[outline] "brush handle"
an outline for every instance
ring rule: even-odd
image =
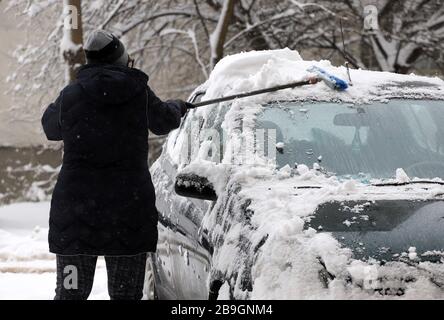
[[[228,96],[210,100],[198,102],[199,103],[194,103],[194,107],[200,107],[218,103],[229,101],[236,99],[248,97],[257,95],[267,93],[273,92],[281,90],[293,88],[301,86],[310,84],[310,80],[304,80],[306,81],[301,81],[287,84],[254,91],[243,93]]]

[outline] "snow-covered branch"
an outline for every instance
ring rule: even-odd
[[[234,11],[234,6],[237,0],[224,0],[223,6],[220,14],[218,22],[215,29],[210,37],[211,55],[211,65],[214,67],[219,60],[223,57],[224,50],[224,46],[228,31],[229,26],[233,17]]]
[[[444,66],[444,7],[441,0],[387,0],[371,1],[355,0],[321,1],[305,0],[171,0],[167,1],[145,0],[92,0],[82,2],[81,10],[84,30],[86,34],[94,29],[103,28],[121,36],[128,48],[128,52],[136,59],[136,66],[149,73],[151,78],[161,79],[169,89],[187,87],[206,79],[214,66],[224,55],[242,51],[272,49],[286,47],[302,51],[305,58],[319,59],[329,56],[338,64],[348,59],[354,67],[369,68],[406,73],[415,70],[415,63],[427,58],[438,66]],[[10,76],[11,92],[30,95],[34,92],[40,92],[44,102],[48,91],[60,89],[64,83],[64,65],[71,65],[70,74],[81,62],[81,53],[82,34],[63,31],[62,1],[53,0],[8,0],[8,9],[18,14],[23,22],[39,28],[44,36],[35,42],[33,38],[14,52],[18,65],[16,73]],[[365,29],[366,8],[370,3],[377,7],[377,30]],[[345,49],[339,27],[339,19],[343,20]],[[52,17],[52,22],[48,24],[47,17]],[[60,60],[60,48],[64,52]],[[71,36],[77,37],[75,42]]]

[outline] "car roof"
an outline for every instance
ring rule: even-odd
[[[205,92],[205,96],[201,100],[206,100],[252,90],[256,90],[306,79],[311,73],[307,71],[308,67],[315,65],[338,77],[348,81],[347,70],[344,66],[335,67],[328,60],[314,61],[304,61],[297,51],[286,49],[279,50],[255,51],[242,53],[226,57],[218,63],[207,81],[196,89],[194,93]],[[365,103],[375,100],[391,99],[395,98],[444,100],[444,81],[437,77],[420,76],[412,74],[408,75],[358,69],[350,69],[352,84],[345,92],[339,92],[331,89],[324,83],[320,83],[272,93],[245,99],[259,103],[280,100],[340,101],[356,103]]]

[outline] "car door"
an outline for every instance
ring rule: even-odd
[[[202,226],[202,221],[207,211],[214,207],[214,202],[203,200],[187,198],[174,194],[174,201],[175,205],[174,219],[175,223],[171,257],[173,261],[174,277],[176,291],[180,299],[208,299],[208,278],[211,262],[212,248],[207,236],[207,232]],[[194,155],[192,151],[191,145],[198,146],[207,138],[204,131],[207,129],[221,131],[220,127],[226,110],[224,109],[221,115],[221,110],[215,106],[206,113],[208,117],[204,118],[196,116],[194,112],[188,115],[185,126],[185,131],[188,136],[188,142],[190,145],[188,162],[191,162]]]
[[[205,276],[209,269],[210,258],[207,251],[199,249],[198,240],[204,238],[199,236],[201,220],[207,208],[207,203],[194,203],[190,199],[178,196],[174,191],[174,183],[179,165],[186,165],[191,160],[186,157],[174,157],[181,152],[184,137],[189,137],[193,120],[192,116],[187,115],[177,132],[173,132],[168,139],[161,156],[153,168],[153,179],[156,189],[156,206],[159,212],[159,238],[154,266],[156,273],[156,290],[159,298],[170,299],[206,299],[208,292],[206,287]]]
[[[168,194],[173,189],[172,180],[169,178],[173,173],[174,168],[166,166],[162,155],[156,164],[152,173],[154,183],[156,190],[156,205],[158,212],[159,219],[158,226],[158,240],[157,251],[153,256],[153,269],[155,275],[156,293],[159,299],[177,299],[175,284],[173,278],[173,272],[171,256],[171,245],[172,241],[174,224],[172,220],[171,211],[171,204],[172,200]]]
[[[201,237],[203,233],[201,229],[202,219],[209,205],[203,201],[199,203],[185,198],[185,201],[181,200],[177,201],[176,227],[174,229],[174,233],[172,245],[171,255],[176,292],[180,299],[190,299],[194,300],[201,299],[208,299],[207,277],[211,258],[209,251],[202,248],[202,244]]]

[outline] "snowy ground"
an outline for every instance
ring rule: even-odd
[[[19,203],[0,207],[0,300],[11,299],[40,299],[44,300],[53,299],[56,280],[55,269],[55,256],[48,253],[47,235],[48,231],[49,202],[40,202],[38,203]],[[90,299],[109,299],[107,292],[107,280],[104,260],[100,258],[97,265],[95,281]]]

